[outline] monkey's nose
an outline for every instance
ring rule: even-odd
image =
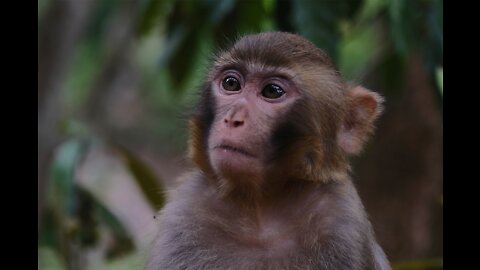
[[[225,123],[227,127],[231,127],[235,128],[240,127],[244,125],[244,121],[243,120],[233,119],[229,119],[225,118],[224,120],[224,124]]]

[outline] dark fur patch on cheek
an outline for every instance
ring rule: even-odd
[[[200,99],[193,113],[190,118],[189,127],[189,155],[192,160],[198,167],[198,168],[211,177],[213,177],[214,174],[209,161],[208,140],[211,132],[211,128],[215,119],[215,102],[211,93],[212,90],[210,84],[206,84],[200,93]]]
[[[197,111],[197,115],[200,119],[202,125],[201,129],[202,129],[203,142],[206,150],[207,143],[210,133],[211,127],[215,118],[215,105],[216,107],[215,101],[212,95],[212,88],[208,82],[203,88],[200,102]]]
[[[275,159],[279,159],[288,154],[292,151],[292,147],[308,133],[308,124],[304,121],[308,121],[305,118],[305,112],[304,110],[305,106],[304,102],[301,100],[292,105],[292,109],[287,113],[282,122],[281,120],[274,129],[270,140],[272,148],[271,152],[270,150],[268,161],[272,161]]]
[[[291,147],[300,136],[300,134],[297,130],[296,125],[290,122],[286,122],[279,125],[273,132],[270,140],[272,147],[267,159],[269,162],[275,160],[275,159],[284,155],[288,152]]]

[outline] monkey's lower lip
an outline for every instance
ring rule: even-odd
[[[238,153],[244,155],[248,157],[254,158],[255,156],[252,154],[248,152],[241,148],[232,146],[230,145],[223,144],[218,146],[217,146],[213,149],[217,149],[225,151],[230,151],[236,153]]]

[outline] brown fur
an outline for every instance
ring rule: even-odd
[[[153,246],[147,269],[254,269],[385,270],[390,269],[386,256],[375,240],[374,234],[360,199],[349,176],[348,155],[359,153],[363,144],[373,132],[373,123],[380,113],[382,99],[379,95],[359,86],[350,86],[343,81],[334,64],[324,52],[302,37],[288,33],[274,32],[247,36],[241,39],[228,50],[219,53],[207,78],[198,109],[189,122],[189,154],[198,169],[185,177],[178,188],[170,193],[168,202],[159,216],[159,234]],[[211,154],[215,146],[210,145],[219,135],[233,140],[254,155],[261,154],[256,164],[233,162],[212,159]],[[272,104],[262,103],[248,94],[258,92],[263,80],[272,76],[280,76],[290,94],[284,103]],[[228,70],[236,70],[245,93],[237,97],[220,91],[219,83]],[[239,123],[235,129],[221,125],[234,120]],[[227,162],[228,170],[212,162]],[[242,172],[236,172],[237,164]]]

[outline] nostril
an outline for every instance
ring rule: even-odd
[[[233,126],[236,127],[242,126],[244,123],[244,121],[233,121]]]
[[[242,126],[244,125],[244,121],[242,120],[230,120],[226,118],[223,121],[226,126],[235,128],[238,127]]]

